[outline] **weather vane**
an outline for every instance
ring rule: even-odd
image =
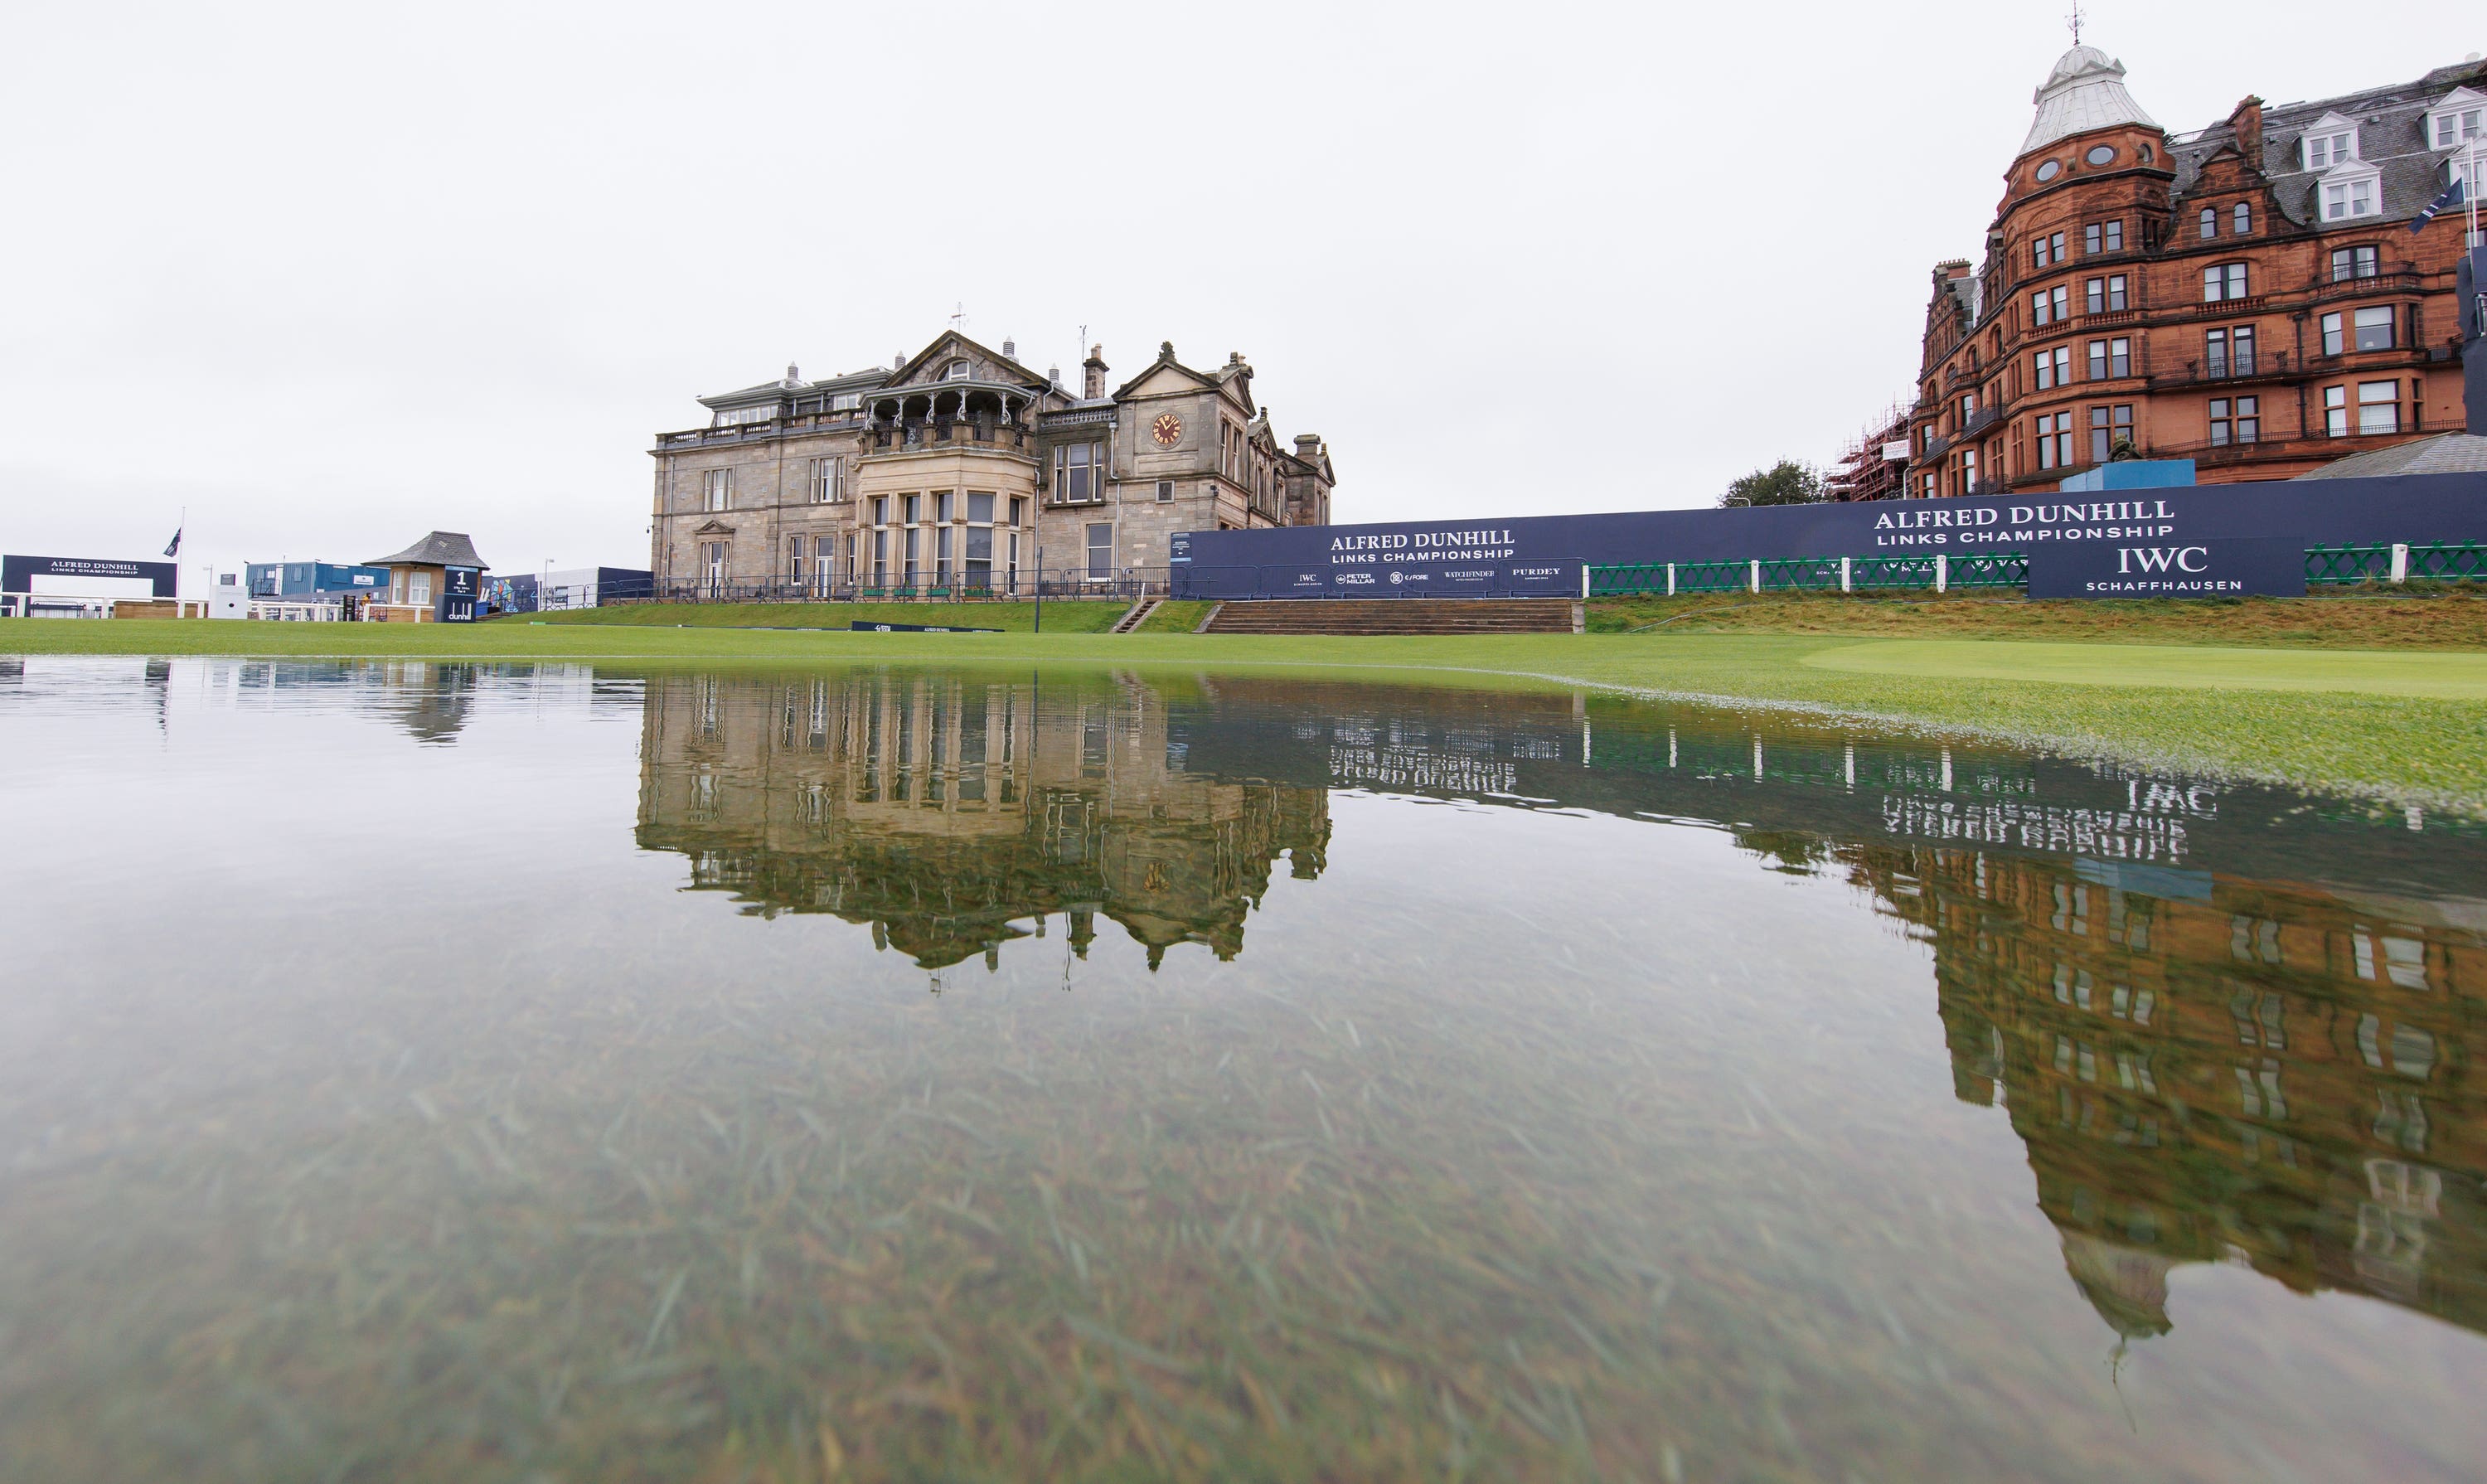
[[[2076,47],[2081,43],[2081,33],[2084,15],[2080,6],[2077,2],[2066,19]]]

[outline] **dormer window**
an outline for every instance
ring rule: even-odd
[[[2435,149],[2456,148],[2487,131],[2487,96],[2466,87],[2457,89],[2429,111],[2426,123],[2428,143]]]
[[[2309,128],[2303,141],[2304,168],[2309,171],[2328,169],[2358,158],[2358,133],[2356,124],[2336,112],[2327,114]]]
[[[946,380],[964,380],[972,378],[972,366],[965,358],[951,362],[944,370],[942,378]]]
[[[2320,184],[2319,197],[2322,220],[2329,222],[2348,221],[2374,215],[2379,211],[2380,172],[2372,165],[2357,165],[2333,170]]]
[[[714,414],[713,426],[720,428],[733,427],[769,421],[777,416],[777,407],[772,405],[719,410]]]

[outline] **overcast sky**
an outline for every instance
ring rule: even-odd
[[[1342,521],[1689,506],[1781,456],[1823,463],[1911,382],[1932,263],[1975,252],[2045,71],[2068,43],[2061,0],[2046,3],[1520,6],[632,5],[20,6],[0,50],[0,550],[152,557],[188,507],[187,592],[210,562],[379,556],[436,527],[469,532],[495,569],[646,564],[652,434],[705,423],[693,397],[774,378],[791,359],[812,378],[919,350],[964,302],[968,334],[1075,378],[1082,323],[1123,380],[1168,340],[1196,368],[1244,352],[1282,439],[1314,431],[1331,442]],[[2487,23],[2461,12],[2102,0],[2084,34],[2126,63],[2136,99],[2172,133],[2217,122],[2248,91],[2277,103],[2406,80],[2487,45]]]

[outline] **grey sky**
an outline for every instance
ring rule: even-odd
[[[1786,455],[1822,462],[1911,379],[1932,262],[1974,253],[2042,76],[2068,42],[2059,3],[1726,6],[681,7],[27,6],[0,52],[0,170],[11,209],[0,253],[0,548],[66,555],[152,556],[189,506],[188,591],[206,562],[377,556],[434,527],[466,530],[495,569],[645,564],[651,434],[702,421],[692,397],[777,376],[853,370],[922,347],[964,300],[969,334],[1075,374],[1082,322],[1122,379],[1167,339],[1196,367],[1244,352],[1282,437],[1316,431],[1332,442],[1341,520],[1697,505],[1737,473]],[[2126,62],[2133,96],[2171,132],[2215,123],[2249,90],[2276,103],[2408,79],[2487,43],[2395,13],[2350,22],[2334,4],[2113,4],[2095,8],[2085,37]]]

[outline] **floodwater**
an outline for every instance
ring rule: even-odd
[[[860,669],[788,671],[22,658],[0,676],[0,1473],[12,1481],[982,1478],[2470,1479],[2487,1455],[2487,831],[2402,810],[1797,720],[1579,696],[1226,675]]]

